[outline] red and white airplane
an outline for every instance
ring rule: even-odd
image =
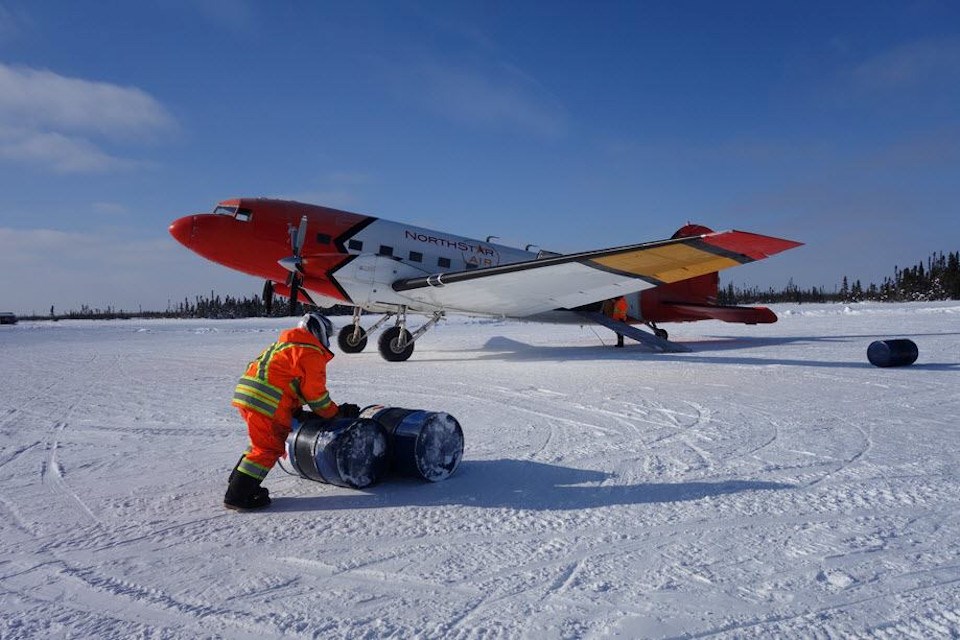
[[[771,256],[803,243],[739,231],[714,232],[700,225],[685,225],[671,239],[568,254],[520,249],[479,240],[325,207],[284,200],[241,198],[221,201],[212,212],[185,216],[170,224],[170,234],[186,247],[212,261],[265,280],[264,301],[269,304],[275,292],[290,299],[292,311],[295,300],[318,306],[349,305],[354,307],[353,322],[343,327],[337,339],[343,352],[361,352],[369,336],[392,317],[396,323],[381,334],[378,348],[387,361],[405,361],[413,352],[415,342],[448,312],[475,315],[582,324],[588,319],[663,350],[686,350],[666,340],[668,334],[656,324],[710,319],[751,324],[776,322],[776,314],[764,307],[717,306],[718,271]],[[614,321],[600,312],[602,302],[625,295],[629,305],[628,323],[649,325],[654,334]],[[407,328],[407,313],[430,315],[429,321],[410,333]],[[361,311],[383,313],[382,317],[367,329],[361,327]]]

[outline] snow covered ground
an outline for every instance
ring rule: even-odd
[[[58,322],[0,326],[0,634],[1,638],[524,638],[957,637],[960,633],[960,304],[777,306],[779,324],[751,327],[710,322],[666,327],[694,352],[657,355],[636,344],[617,351],[608,330],[453,318],[427,334],[407,363],[387,364],[372,347],[360,355],[339,355],[329,366],[334,400],[448,411],[464,425],[465,459],[454,477],[435,485],[396,478],[360,492],[301,480],[275,469],[265,481],[276,501],[268,512],[239,514],[221,507],[227,474],[246,444],[244,427],[229,402],[237,375],[290,320]],[[920,348],[916,365],[895,369],[874,368],[865,357],[872,340],[909,336]]]

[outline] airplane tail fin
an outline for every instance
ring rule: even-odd
[[[722,305],[717,304],[719,285],[719,273],[714,272],[660,286],[640,293],[640,309],[643,320],[651,322],[685,322],[709,319],[715,319],[727,322],[751,324],[776,322],[777,318],[772,311],[764,307],[746,307]],[[687,224],[674,234],[673,238],[695,236],[712,233],[711,229],[701,225]]]

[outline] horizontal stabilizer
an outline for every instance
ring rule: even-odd
[[[750,307],[703,304],[659,302],[661,306],[669,309],[675,313],[677,317],[676,321],[693,321],[713,319],[732,323],[755,324],[767,324],[777,322],[777,317],[774,312],[765,307]]]

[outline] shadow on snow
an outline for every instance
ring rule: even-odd
[[[464,461],[451,479],[436,484],[391,476],[373,487],[347,494],[321,495],[335,488],[319,483],[312,483],[320,495],[305,497],[276,496],[271,510],[290,512],[322,510],[382,508],[415,506],[434,507],[454,505],[471,507],[544,511],[583,510],[621,505],[681,502],[745,492],[791,489],[797,485],[763,481],[731,480],[712,482],[648,483],[633,485],[603,485],[604,481],[614,478],[616,474],[553,465],[532,461],[502,459],[496,460]]]
[[[742,356],[697,355],[697,351],[703,353],[808,343],[843,342],[889,338],[888,336],[860,335],[815,337],[809,336],[766,338],[758,337],[721,337],[681,343],[694,349],[694,353],[665,354],[636,343],[629,343],[624,349],[615,349],[610,346],[592,345],[541,346],[529,344],[501,336],[492,338],[478,351],[483,354],[470,359],[514,362],[612,360],[654,362],[663,361],[760,366],[778,365],[835,368],[864,369],[876,368],[866,360],[866,351],[868,344],[864,344],[862,361],[832,361]],[[908,367],[914,369],[937,371],[960,370],[960,363],[920,363]],[[434,360],[418,358],[418,362],[450,362],[450,359]],[[960,334],[956,333],[934,333],[930,334],[913,334],[939,336]],[[921,351],[921,361],[925,354]]]

